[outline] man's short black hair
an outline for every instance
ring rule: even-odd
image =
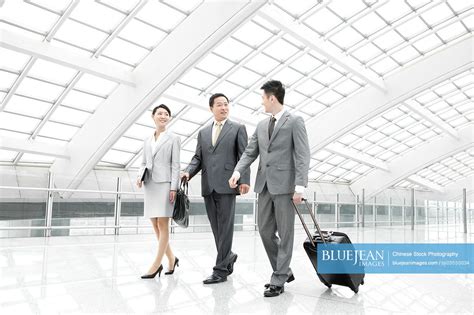
[[[209,106],[212,108],[214,104],[214,100],[219,97],[223,97],[226,98],[227,102],[229,102],[229,100],[227,96],[222,93],[216,93],[212,95],[209,100]]]
[[[260,88],[264,90],[264,91],[267,96],[273,95],[276,97],[280,104],[283,104],[284,102],[285,93],[285,89],[280,81],[275,80],[271,80],[269,81],[268,81]]]
[[[161,104],[157,106],[153,109],[152,114],[153,116],[159,108],[161,108],[165,109],[168,113],[171,118],[171,112],[169,108],[165,104]]]

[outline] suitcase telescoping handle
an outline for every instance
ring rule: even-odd
[[[313,238],[301,214],[293,200],[291,198],[291,201],[296,212],[298,216],[311,243],[314,248],[315,246],[315,242],[314,244]],[[307,209],[310,214],[315,225],[322,240],[324,244],[326,244],[326,240],[325,240],[321,229],[316,219],[316,218],[308,204],[308,203],[307,199],[303,198],[302,200],[303,200],[305,204]]]

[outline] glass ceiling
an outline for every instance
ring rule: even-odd
[[[182,137],[182,164],[186,165],[194,153],[197,132],[212,119],[204,101],[214,92],[223,92],[231,98],[231,116],[246,115],[256,122],[264,118],[260,103],[260,85],[270,78],[282,80],[287,88],[285,104],[289,110],[308,120],[345,101],[370,86],[359,74],[346,70],[265,19],[263,15],[257,14],[233,31],[193,67],[177,80],[156,102],[170,105],[174,117],[169,128]],[[431,1],[423,0],[390,1],[374,0],[292,1],[274,0],[272,9],[292,20],[331,47],[375,76],[385,78],[458,41],[471,36],[474,27],[473,8],[469,1],[457,0]],[[203,2],[198,0],[139,1],[87,0],[78,1],[62,0],[53,1],[39,0],[17,1],[7,0],[0,9],[0,28],[39,41],[109,64],[124,71],[131,72],[181,23]],[[0,47],[0,137],[27,139],[65,146],[95,111],[115,90],[119,84],[78,70]],[[457,130],[474,122],[474,74],[472,69],[425,90],[381,114],[376,115],[366,123],[350,131],[329,145],[356,151],[383,163],[388,163],[416,147],[441,136],[445,132],[409,109],[412,104],[423,107]],[[133,168],[140,164],[143,139],[154,131],[149,109],[132,125],[102,158],[97,167]],[[310,178],[321,182],[350,183],[370,173],[374,167],[324,149],[312,153]],[[472,150],[451,157],[460,164],[442,161],[416,174],[443,187],[458,178],[443,168],[465,176],[472,174]],[[0,150],[0,163],[5,165],[50,164],[55,161],[53,157]],[[414,183],[403,181],[395,186],[410,188]],[[264,13],[271,11],[268,3],[259,10]],[[247,124],[248,133],[253,134],[255,125]],[[199,107],[188,99],[203,101]]]

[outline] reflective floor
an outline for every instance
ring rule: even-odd
[[[181,263],[174,275],[148,280],[141,280],[139,276],[148,269],[156,250],[156,242],[152,235],[93,236],[10,239],[0,239],[0,314],[114,313],[219,314],[236,313],[273,314],[340,313],[362,314],[367,313],[441,313],[472,314],[474,307],[474,275],[388,275],[368,274],[357,295],[347,288],[336,286],[328,289],[320,283],[301,245],[305,237],[301,232],[296,234],[292,267],[296,280],[285,286],[285,293],[276,298],[263,298],[263,286],[270,278],[271,270],[257,232],[235,232],[234,250],[239,256],[234,273],[227,282],[215,285],[203,285],[201,281],[211,273],[215,255],[214,242],[210,233],[184,233],[171,236],[171,244]],[[472,243],[474,234],[464,234],[445,228],[418,228],[415,232],[403,227],[369,227],[364,229],[342,228],[354,242],[411,242]]]

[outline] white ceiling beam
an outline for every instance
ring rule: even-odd
[[[136,88],[120,85],[115,91],[95,112],[73,138],[68,146],[71,157],[71,161],[56,160],[50,169],[56,174],[56,181],[61,188],[76,188],[81,182],[113,145],[146,110],[179,78],[201,60],[204,56],[224,39],[236,28],[247,21],[266,3],[262,1],[205,1],[169,34],[134,71],[135,76]]]
[[[385,93],[373,87],[368,87],[340,104],[308,120],[306,124],[310,146],[312,153],[319,151],[345,134],[366,123],[373,118],[411,98],[417,94],[429,88],[473,67],[473,56],[474,38],[470,37],[450,46],[388,77],[385,82],[389,92]]]
[[[54,46],[47,42],[38,41],[14,32],[0,29],[0,47],[29,55],[33,57],[39,58],[87,73],[112,81],[134,87],[135,85],[133,72],[128,72],[118,69],[113,66],[94,59],[85,57],[77,54],[69,50]]]
[[[377,194],[403,180],[404,180],[430,165],[463,150],[470,148],[474,145],[474,125],[470,124],[459,131],[459,137],[457,141],[448,136],[444,136],[438,137],[431,141],[419,146],[388,164],[390,172],[386,172],[381,170],[376,170],[363,177],[350,185],[352,191],[356,194],[360,194],[363,188],[368,198]]]
[[[292,36],[301,42],[307,47],[317,52],[351,73],[368,82],[369,84],[382,92],[386,92],[386,87],[383,80],[367,69],[363,68],[360,64],[346,56],[336,49],[317,37],[315,33],[304,25],[294,22],[291,17],[285,14],[275,6],[268,6],[257,14],[270,23],[276,26],[288,34]]]
[[[443,120],[434,114],[424,107],[414,102],[404,102],[403,104],[424,119],[430,122],[434,125],[436,126],[455,139],[459,138],[458,137],[458,133],[456,130]]]
[[[444,193],[444,188],[441,186],[437,184],[418,175],[414,174],[415,175],[410,175],[406,180],[412,183],[423,187],[432,191],[440,193]]]
[[[49,156],[62,159],[69,159],[70,156],[66,147],[37,141],[30,140],[26,140],[14,138],[0,137],[0,149],[10,151],[35,154]]]
[[[353,149],[347,148],[342,147],[334,144],[332,144],[324,149],[332,153],[339,155],[348,159],[353,160],[365,165],[385,171],[389,171],[387,164],[367,154],[361,153]]]

